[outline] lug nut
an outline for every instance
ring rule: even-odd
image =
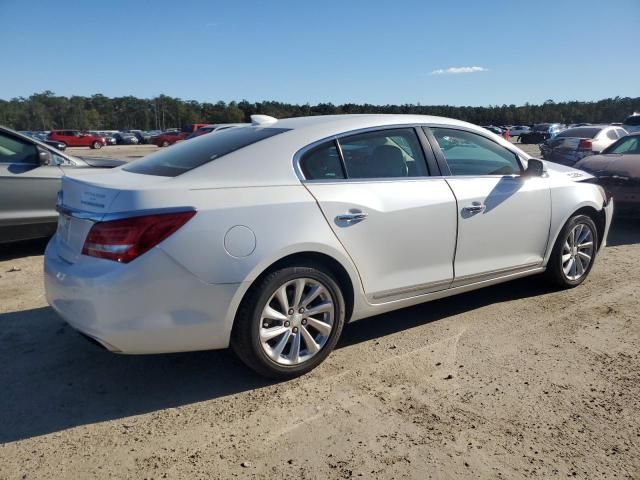
[[[263,327],[267,328],[268,327],[268,323],[266,321],[264,324],[263,322]]]
[[[291,315],[295,314],[294,313],[294,309],[292,308],[288,310],[288,314]]]
[[[297,333],[298,330],[297,327],[295,327],[292,329],[293,333]]]
[[[300,314],[304,313],[305,309],[304,311],[304,308],[300,308],[299,311]]]
[[[307,320],[305,319],[304,318],[301,322],[302,325],[306,325],[307,324]]]
[[[285,321],[284,324],[285,327],[289,327],[290,326],[290,322],[289,321]]]

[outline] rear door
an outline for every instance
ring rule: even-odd
[[[37,147],[33,144],[6,132],[0,131],[0,241],[17,240],[45,235],[54,231],[57,214],[55,209],[57,193],[60,189],[60,182],[63,172],[57,165],[40,165]]]
[[[455,259],[455,286],[538,267],[542,265],[549,234],[551,215],[551,198],[547,178],[523,176],[520,160],[514,152],[483,135],[465,129],[432,127],[428,133],[433,142],[436,154],[450,174],[446,178],[458,201],[458,232]]]
[[[411,127],[374,130],[327,141],[305,152],[299,160],[299,167],[305,178],[304,184],[316,199],[329,224],[357,267],[368,299],[374,304],[449,288],[453,278],[453,259],[456,235],[456,201],[445,179],[430,177],[419,136],[424,134]],[[428,151],[432,161],[435,166],[434,154]]]

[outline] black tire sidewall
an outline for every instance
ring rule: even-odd
[[[599,243],[597,228],[593,220],[587,215],[578,214],[573,216],[566,222],[557,239],[551,256],[549,262],[548,270],[556,284],[564,288],[572,288],[578,286],[586,280],[595,262]],[[570,280],[564,273],[562,266],[562,250],[568,234],[574,227],[580,223],[588,225],[592,232],[594,245],[592,257],[590,262],[584,274],[579,278],[575,280]]]
[[[244,336],[244,345],[250,348],[241,351],[232,343],[236,351],[246,364],[262,375],[277,379],[285,379],[297,377],[310,371],[324,361],[334,348],[340,336],[345,321],[345,304],[343,295],[335,279],[328,273],[316,267],[301,266],[284,268],[267,276],[252,295],[242,318],[236,319],[243,324],[239,325],[238,334]],[[298,278],[310,278],[318,281],[324,285],[332,296],[335,308],[334,315],[334,324],[330,336],[320,352],[307,361],[299,365],[289,366],[277,364],[267,356],[262,347],[260,340],[260,323],[262,312],[266,303],[278,288],[285,283]]]

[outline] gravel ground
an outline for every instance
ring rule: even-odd
[[[41,273],[44,242],[25,242],[0,249],[0,479],[121,478],[424,478],[640,478],[640,221],[616,219],[611,235],[588,280],[575,290],[551,291],[540,278],[528,278],[379,316],[347,326],[337,349],[324,364],[305,377],[282,383],[271,383],[252,374],[228,351],[148,356],[118,356],[98,349],[75,333],[45,305]]]

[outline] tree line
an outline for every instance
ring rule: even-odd
[[[162,95],[149,99],[142,99],[131,96],[109,98],[99,93],[91,96],[59,96],[48,90],[28,97],[19,97],[8,100],[0,100],[0,124],[19,130],[47,130],[63,128],[87,130],[118,130],[123,129],[162,130],[190,123],[228,123],[247,122],[251,114],[264,114],[282,118],[314,115],[371,113],[436,115],[459,119],[482,125],[509,125],[554,122],[570,124],[579,122],[602,123],[621,122],[634,111],[640,111],[640,98],[618,97],[589,102],[571,101],[557,103],[550,99],[539,105],[496,105],[487,107],[408,104],[399,105],[347,104],[337,105],[326,103],[298,105],[274,101],[253,102],[201,102]]]

